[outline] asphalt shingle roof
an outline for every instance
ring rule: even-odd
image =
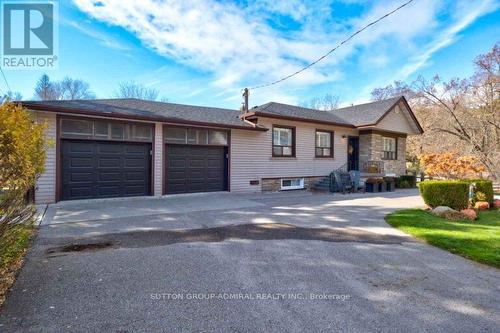
[[[323,122],[328,122],[333,124],[337,124],[344,125],[352,127],[352,124],[333,113],[329,112],[312,109],[284,104],[273,102],[271,102],[249,110],[257,115],[279,116],[284,117],[295,118],[307,120],[311,120]]]
[[[324,111],[295,106],[272,102],[257,107],[249,110],[259,116],[276,116],[311,120],[323,122],[329,122],[333,124],[352,126],[372,125],[378,122],[382,116],[394,106],[401,97],[395,97],[389,99],[363,104],[343,108],[331,111]]]
[[[113,117],[125,117],[131,119],[154,120],[166,122],[204,124],[222,127],[230,127],[256,129],[253,125],[244,121],[239,117],[243,114],[237,110],[177,104],[136,99],[102,99],[94,100],[35,101],[21,102],[25,107],[35,110],[45,110],[69,113],[89,113],[95,115],[103,115]],[[279,117],[304,121],[316,122],[351,127],[356,127],[366,125],[372,125],[378,122],[402,97],[395,97],[389,99],[358,105],[343,108],[332,111],[323,111],[296,106],[272,102],[254,108],[249,111],[257,116]],[[257,129],[266,130],[258,125],[257,125]]]
[[[252,129],[254,127],[240,119],[241,111],[226,109],[159,102],[136,99],[101,99],[99,100],[30,101],[22,102],[22,105],[30,109],[39,110],[50,109],[54,111],[61,110],[65,112],[87,112],[109,116],[122,117],[162,121],[183,122],[191,122],[212,124],[222,126],[232,126]]]
[[[337,109],[331,112],[345,121],[356,126],[371,125],[377,123],[380,118],[398,102],[401,98],[401,96],[396,97],[380,101],[378,101]]]

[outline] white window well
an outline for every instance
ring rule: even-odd
[[[281,190],[288,190],[303,189],[304,187],[304,178],[295,178],[293,179],[281,179]]]

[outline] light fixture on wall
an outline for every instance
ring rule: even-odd
[[[342,135],[341,139],[342,139],[343,142],[345,142],[347,138],[347,136],[346,135]]]

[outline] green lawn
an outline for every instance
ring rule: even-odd
[[[491,210],[481,212],[477,221],[459,221],[455,222],[437,217],[426,211],[415,209],[410,210],[404,210],[393,213],[387,216],[386,220],[389,224],[430,244],[449,251],[456,254],[500,269],[500,212]]]

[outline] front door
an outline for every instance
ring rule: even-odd
[[[348,171],[355,170],[359,170],[359,137],[348,136]]]

